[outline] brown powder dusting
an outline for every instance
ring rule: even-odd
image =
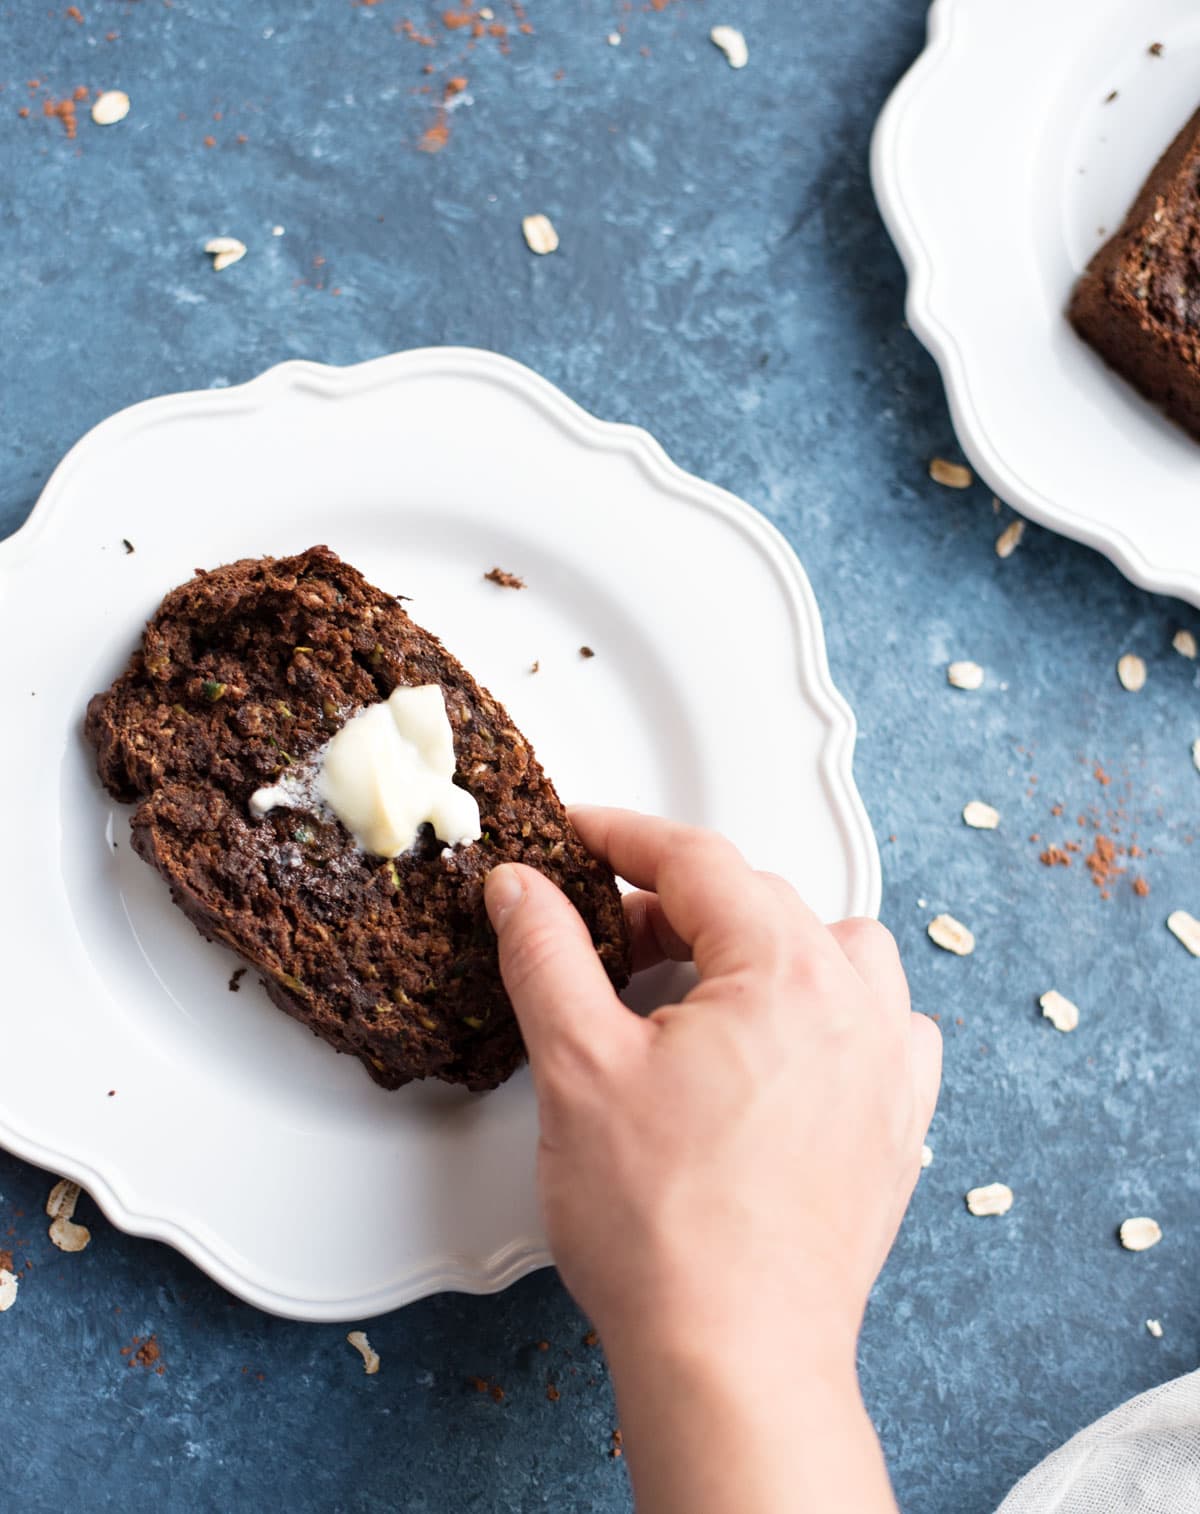
[[[18,116],[21,118],[28,118],[30,115],[30,108],[27,106],[23,106],[18,109]]]
[[[75,100],[68,96],[56,101],[50,98],[43,99],[43,115],[48,118],[55,118],[60,121],[68,139],[74,139],[77,135],[77,121]]]
[[[468,1385],[472,1387],[475,1391],[482,1394],[488,1392],[488,1384],[486,1379],[478,1376],[472,1376],[467,1379]]]
[[[1118,850],[1113,840],[1099,833],[1095,838],[1092,851],[1085,857],[1085,864],[1095,885],[1107,896],[1106,892],[1117,877],[1123,874],[1125,869],[1117,864]]]
[[[214,136],[210,135],[206,135],[203,139],[203,146],[206,148],[212,148],[216,146],[216,140]]]
[[[10,1249],[0,1250],[0,1270],[5,1270],[11,1272],[13,1269],[13,1255]]]
[[[1102,786],[1107,787],[1111,785],[1112,780],[1111,775],[1106,772],[1100,764],[1096,764],[1093,775]]]
[[[1069,867],[1071,863],[1071,858],[1065,850],[1055,845],[1050,845],[1038,855],[1040,862],[1047,867],[1060,866]]]
[[[593,1328],[587,1332],[583,1338],[583,1344],[590,1348],[596,1347],[599,1343],[599,1335]]]
[[[424,132],[418,143],[418,150],[431,154],[443,151],[449,140],[450,132],[447,114],[444,108],[439,108],[433,124]]]
[[[586,660],[592,658],[596,655],[594,651],[590,646],[584,645],[579,648],[579,653],[580,657]]]
[[[611,1432],[611,1445],[610,1454],[613,1459],[620,1459],[623,1455],[623,1437],[621,1429],[618,1427]]]
[[[66,7],[65,12],[66,17],[81,25],[84,24],[85,19],[81,11],[78,6],[73,4]]]
[[[486,580],[505,588],[520,590],[526,587],[525,581],[519,576],[506,571],[496,566],[483,575]]]
[[[558,1388],[553,1383],[549,1383],[546,1389],[546,1397],[551,1402],[557,1402],[560,1398],[560,1393]]]
[[[1144,876],[1138,876],[1132,882],[1132,887],[1133,891],[1137,896],[1142,898],[1147,897],[1150,893],[1150,885]]]
[[[497,1383],[491,1383],[489,1390],[491,1398],[498,1403],[503,1401],[505,1397],[505,1390]]]
[[[464,74],[448,79],[444,87],[444,99],[449,100],[467,89],[468,79]]]

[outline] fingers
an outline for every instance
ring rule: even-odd
[[[907,983],[894,937],[879,921],[869,918],[851,918],[836,923],[830,927],[830,932],[862,981],[888,1003],[906,1010],[910,1007]]]
[[[637,973],[667,960],[682,962],[691,961],[692,950],[673,928],[667,919],[657,894],[640,891],[625,895],[623,902],[626,919],[632,941],[632,971]]]
[[[556,885],[537,871],[522,865],[506,864],[492,870],[485,883],[485,902],[498,942],[501,974],[523,1034],[536,1075],[540,1065],[568,1059],[595,1059],[596,1053],[640,1023],[621,1004],[596,953],[583,920]]]
[[[913,1012],[910,1019],[911,1048],[915,1098],[918,1120],[922,1133],[927,1131],[936,1107],[941,1078],[942,1062],[942,1036],[937,1024],[927,1016]]]
[[[755,874],[731,843],[714,833],[630,811],[585,807],[571,810],[571,817],[586,847],[636,887],[658,893],[663,912],[680,939],[690,945],[701,976],[732,972],[750,966],[767,967],[784,952],[799,948],[823,955],[833,949],[826,931],[794,894],[785,915],[778,893]]]

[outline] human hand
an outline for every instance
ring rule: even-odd
[[[626,897],[637,969],[667,957],[694,960],[700,981],[682,1000],[641,1019],[626,1010],[611,988],[578,914],[555,886],[531,869],[505,864],[489,876],[485,898],[498,938],[502,972],[529,1050],[540,1115],[539,1183],[550,1245],[565,1282],[600,1330],[617,1378],[649,1353],[698,1370],[735,1371],[734,1355],[761,1377],[765,1360],[814,1363],[832,1380],[853,1382],[854,1347],[868,1292],[889,1250],[919,1172],[921,1143],[934,1108],[940,1073],[940,1034],[931,1020],[910,1013],[906,982],[891,935],[873,920],[850,920],[825,929],[783,880],[754,872],[730,843],[710,833],[624,811],[583,809],[571,813],[585,845],[641,891]]]
[[[747,1295],[818,1306],[825,1328],[851,1348],[872,1283],[888,1252],[918,1175],[921,1144],[934,1108],[940,1069],[940,1034],[931,1020],[910,1013],[906,982],[891,935],[874,920],[851,920],[825,929],[784,881],[754,872],[729,843],[715,835],[627,812],[581,809],[571,815],[587,847],[643,891],[626,897],[637,969],[667,957],[695,960],[701,982],[682,1000],[642,1020],[627,1011],[614,994],[577,914],[560,891],[534,870],[506,865],[490,875],[486,899],[498,935],[502,972],[528,1045],[541,1113],[540,1184],[550,1244],[565,1281],[608,1341],[651,1312],[688,1319],[741,1317]]]

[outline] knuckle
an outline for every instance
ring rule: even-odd
[[[844,939],[857,945],[877,951],[896,951],[896,943],[890,930],[879,921],[870,917],[852,917],[842,922],[839,929]]]

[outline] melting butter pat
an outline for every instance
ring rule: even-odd
[[[276,806],[294,807],[309,783],[314,797],[333,812],[365,851],[381,857],[396,857],[413,846],[422,825],[429,822],[439,840],[453,847],[481,838],[479,809],[474,797],[453,782],[455,767],[453,736],[441,688],[435,684],[394,690],[389,699],[361,710],[347,722],[317,755],[316,774],[306,783],[301,775],[288,773],[279,785],[258,790],[249,801],[252,814],[259,817]]]

